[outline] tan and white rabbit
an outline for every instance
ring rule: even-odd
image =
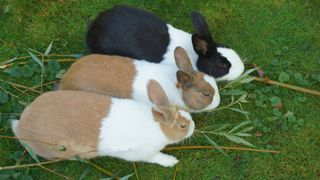
[[[76,61],[64,75],[61,81],[60,89],[67,90],[80,90],[89,91],[112,96],[126,98],[131,98],[138,101],[149,102],[145,85],[149,79],[154,79],[158,81],[164,89],[168,96],[170,103],[187,109],[191,112],[198,112],[211,110],[217,107],[220,102],[220,97],[217,85],[214,78],[201,72],[194,71],[187,54],[183,48],[177,47],[174,52],[176,63],[179,68],[171,66],[158,64],[145,61],[136,61],[127,57],[100,55],[96,54],[86,56]]]
[[[16,120],[12,121],[12,129],[19,140],[32,148],[35,153],[47,159],[53,159],[58,158],[65,159],[69,159],[75,156],[83,158],[92,158],[98,156],[110,156],[120,158],[129,161],[141,161],[159,164],[163,166],[174,166],[178,161],[174,156],[168,155],[160,152],[166,145],[178,142],[191,136],[195,127],[194,123],[189,113],[170,104],[164,91],[158,83],[154,80],[150,80],[147,86],[148,96],[154,105],[152,107],[148,104],[128,99],[112,98],[108,96],[82,91],[59,90],[43,94],[28,106],[23,112],[20,120]],[[61,147],[66,148],[61,151]]]

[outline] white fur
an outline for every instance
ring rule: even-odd
[[[198,57],[198,56],[194,50],[193,48],[192,41],[192,36],[191,34],[175,28],[172,25],[168,24],[167,24],[170,41],[165,54],[163,56],[163,61],[161,61],[161,64],[173,65],[176,67],[174,55],[174,51],[177,46],[184,48],[187,53],[189,57],[194,70],[198,71],[196,64]]]
[[[12,130],[16,136],[17,131],[18,123],[19,125],[19,120],[11,120],[11,126]]]
[[[218,81],[225,80],[233,80],[240,76],[243,73],[244,69],[244,65],[241,60],[238,54],[233,50],[229,48],[219,47],[217,49],[219,53],[227,59],[231,64],[231,68],[229,69],[229,73],[219,78],[217,78]]]
[[[150,104],[147,93],[146,85],[149,79],[153,79],[159,82],[162,87],[166,93],[171,104],[182,107],[188,109],[182,98],[181,90],[176,87],[177,80],[176,75],[177,67],[160,64],[151,63],[146,61],[139,61],[135,60],[134,63],[137,73],[133,82],[132,98],[135,100],[142,101]],[[214,79],[215,78],[206,77],[208,78],[204,78],[214,89],[216,93],[215,97],[219,97],[219,99],[213,99],[212,103],[202,110],[196,110],[190,109],[190,112],[199,112],[211,110],[217,106],[220,102],[220,98],[218,94],[218,88]]]
[[[181,91],[176,87],[176,74],[177,68],[173,66],[169,66],[158,64],[152,63],[145,61],[139,61],[135,60],[133,62],[135,66],[137,72],[133,83],[133,89],[132,98],[136,100],[142,101],[148,103],[150,103],[147,93],[146,85],[149,80],[152,79],[156,80],[162,87],[166,93],[171,104],[187,108],[182,99]]]
[[[161,64],[174,65],[175,67],[174,53],[174,49],[178,46],[179,46],[185,49],[190,59],[194,69],[198,71],[198,69],[196,65],[198,59],[198,55],[196,53],[193,48],[192,41],[192,36],[191,34],[175,28],[171,25],[167,24],[170,40],[166,53],[163,56],[163,61],[161,61]],[[226,80],[233,80],[240,76],[244,70],[244,66],[239,56],[236,52],[229,48],[222,47],[218,47],[217,50],[222,56],[226,57],[229,62],[231,63],[231,67],[229,71],[229,73],[222,77],[216,79],[217,81]]]
[[[144,103],[126,99],[122,99],[112,98],[112,105],[107,116],[102,121],[102,125],[100,130],[98,150],[100,155],[105,156],[111,156],[131,161],[142,161],[154,163],[157,163],[164,166],[172,166],[178,162],[178,161],[175,157],[161,153],[160,150],[164,148],[167,145],[174,142],[168,139],[162,131],[159,122],[155,121],[152,114],[150,105]],[[188,119],[194,124],[190,115],[186,111],[181,114]],[[193,133],[194,127],[189,129],[188,137]]]

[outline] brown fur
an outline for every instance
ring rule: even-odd
[[[202,52],[202,54],[206,54],[208,50],[208,45],[206,41],[202,39],[199,38],[195,38],[195,47],[197,50]]]
[[[205,81],[203,72],[198,72],[193,70],[192,65],[188,56],[185,50],[178,46],[175,50],[175,57],[176,63],[180,70],[176,73],[178,83],[176,84],[178,88],[182,89],[182,98],[186,105],[191,109],[200,110],[206,107],[212,103],[215,91],[209,83]]]
[[[97,156],[97,150],[99,134],[99,130],[101,126],[101,121],[108,113],[111,102],[111,98],[107,96],[87,92],[77,91],[67,91],[57,90],[59,91],[49,92],[44,94],[39,97],[26,108],[22,114],[16,130],[16,137],[24,139],[31,139],[35,141],[22,141],[27,144],[39,155],[45,158],[50,159],[59,158],[68,159],[78,155],[82,158],[91,158]],[[39,142],[46,142],[47,144]]]
[[[125,98],[130,98],[132,93],[132,89],[131,89],[136,72],[132,59],[118,56],[112,56],[93,54],[84,57],[75,62],[63,77],[60,85],[60,89],[69,90],[78,90],[89,91],[107,95]]]
[[[183,117],[179,112],[175,111],[176,116],[172,121],[170,124],[163,124],[165,123],[160,124],[160,126],[162,130],[166,135],[168,138],[174,141],[179,141],[183,139],[187,134],[189,130],[190,121]]]
[[[188,133],[190,122],[182,116],[181,115],[178,110],[179,109],[174,106],[170,105],[168,98],[160,84],[156,81],[154,80],[150,80],[147,86],[148,90],[148,96],[150,100],[155,106],[156,107],[152,108],[152,112],[154,119],[160,123],[160,127],[161,129],[164,133],[170,140],[177,141],[183,139],[186,135]]]

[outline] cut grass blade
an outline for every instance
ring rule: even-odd
[[[40,163],[40,162],[37,155],[36,154],[26,143],[21,143],[27,151],[32,158],[33,159],[37,162]]]
[[[240,123],[230,130],[228,133],[229,134],[237,130],[242,127],[247,125],[251,123],[251,121],[244,121]]]
[[[44,54],[44,56],[47,56],[50,52],[52,48],[53,42],[52,40],[51,42],[47,48]]]
[[[242,138],[232,135],[225,135],[226,138],[233,142],[240,144],[246,145],[252,147],[256,147],[250,143]]]
[[[228,108],[231,110],[245,115],[249,115],[250,113],[246,111],[241,110],[236,108]]]
[[[33,60],[42,68],[44,68],[44,66],[42,62],[37,56],[32,53],[33,52],[28,51],[28,52]]]
[[[209,137],[205,134],[203,132],[203,134],[210,144],[212,145],[219,151],[224,155],[227,157],[229,156],[220,148],[220,146],[216,143]]]

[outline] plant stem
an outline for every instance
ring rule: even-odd
[[[9,84],[9,85],[18,87],[26,89],[33,92],[41,94],[41,91],[36,90],[32,88],[19,84],[18,84],[11,82],[0,79],[0,82],[4,82]]]
[[[177,164],[174,171],[173,180],[176,180],[176,178],[178,170],[179,164]]]
[[[96,168],[98,170],[111,177],[113,176],[113,174],[105,169],[94,163],[88,160],[87,163],[92,166]],[[118,177],[113,177],[116,179],[121,179]]]
[[[231,150],[248,151],[258,152],[273,153],[278,154],[281,152],[279,151],[270,150],[256,149],[248,148],[236,147],[232,147],[218,146],[222,149],[227,150]],[[213,146],[181,146],[177,147],[168,147],[163,150],[175,150],[192,149],[217,149]]]
[[[19,97],[10,92],[6,90],[0,86],[0,89],[14,97],[18,99],[19,99]]]
[[[135,175],[137,180],[141,180],[140,179],[138,175],[137,169],[135,163],[133,161],[134,172],[135,170]]]
[[[20,165],[8,166],[4,167],[0,167],[0,171],[3,170],[15,169],[20,168],[32,167],[37,166],[48,164],[51,164],[56,163],[62,161],[62,159],[55,159],[57,160],[53,160],[44,162],[36,163],[28,164]]]
[[[196,133],[200,133],[209,134],[219,135],[223,135],[223,136],[227,134],[223,133],[221,133],[210,131],[209,131],[195,130]]]
[[[305,88],[292,85],[284,83],[279,82],[277,81],[271,80],[268,78],[264,78],[254,77],[254,80],[259,82],[263,82],[264,83],[278,86],[297,91],[306,93],[318,96],[320,96],[320,92],[318,91]]]
[[[41,165],[39,165],[37,166],[51,173],[64,178],[65,179],[73,179],[62,174],[58,173],[53,170],[48,168]]]

